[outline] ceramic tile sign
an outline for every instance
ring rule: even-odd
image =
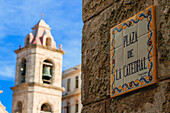
[[[148,7],[148,8],[118,25],[112,28],[111,27],[110,34],[111,36],[110,43],[110,93],[111,97],[114,97],[146,86],[156,83],[156,64],[155,43],[155,33],[154,18],[154,6],[153,6]]]

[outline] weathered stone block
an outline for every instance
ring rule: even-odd
[[[165,81],[155,85],[149,86],[145,88],[131,92],[121,96],[110,99],[107,99],[106,104],[106,109],[107,113],[137,113],[157,113],[168,112],[168,91],[170,87],[169,88],[170,81]]]
[[[92,105],[88,105],[82,109],[81,113],[106,113],[105,110],[106,102],[104,101],[100,101],[102,102],[98,102]]]
[[[83,11],[82,10],[83,14],[83,21],[86,21],[95,15],[96,15],[102,11],[103,10],[110,6],[115,0],[83,0],[83,6],[82,4],[83,8],[82,7]]]
[[[113,7],[110,5],[114,4],[115,6],[116,12],[114,13],[121,13],[118,15],[116,16],[120,16],[121,14],[122,13],[127,11],[128,13],[125,15],[130,15],[128,14],[132,12],[131,11],[135,9],[138,12],[146,8],[142,6],[144,6],[148,7],[149,6],[152,4],[150,0],[141,0],[143,1],[139,0],[134,0],[136,1],[132,0],[83,0],[82,10],[83,16],[83,18],[82,16],[84,22],[85,22],[98,15],[109,7]]]

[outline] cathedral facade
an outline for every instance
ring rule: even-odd
[[[65,89],[61,86],[62,76],[62,59],[64,53],[65,53],[61,48],[61,44],[57,50],[56,45],[56,44],[52,35],[51,34],[49,24],[48,26],[42,18],[32,29],[32,32],[28,34],[25,38],[24,47],[19,47],[15,52],[17,55],[16,71],[15,78],[15,86],[11,88],[13,90],[13,94],[12,113],[61,113],[61,105],[62,93]]]

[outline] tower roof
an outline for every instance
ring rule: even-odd
[[[51,29],[47,23],[46,25],[46,23],[42,18],[32,29],[38,28],[39,27],[50,28]]]
[[[52,35],[51,34],[50,28],[51,29],[47,23],[42,19],[32,28],[32,32],[27,35],[25,39],[25,46],[26,46],[30,44],[35,44],[39,45],[46,46],[53,48],[57,49],[56,48],[56,44]]]

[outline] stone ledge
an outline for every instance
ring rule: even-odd
[[[62,80],[63,79],[74,74],[80,73],[81,71],[81,69],[78,69],[78,70],[71,72],[62,76]]]
[[[71,94],[66,95],[62,95],[62,100],[69,98],[74,96],[81,95],[81,90],[78,90],[78,91],[70,93]]]
[[[33,83],[23,83],[19,85],[17,85],[13,87],[10,88],[13,90],[13,91],[19,89],[26,87],[33,86],[38,86],[52,89],[59,90],[63,92],[66,90],[62,87],[53,86],[48,84],[37,83],[31,82]]]
[[[81,113],[106,113],[106,101],[104,100],[99,102],[98,102],[85,106],[83,104],[83,107]],[[108,113],[109,113],[109,112],[108,111]]]
[[[22,48],[15,50],[16,55],[17,54],[22,51],[29,48],[37,48],[37,47],[49,50],[55,52],[59,52],[63,54],[65,54],[65,51],[57,49],[56,49],[49,47],[44,46],[35,44],[31,44],[27,46],[25,46]]]

